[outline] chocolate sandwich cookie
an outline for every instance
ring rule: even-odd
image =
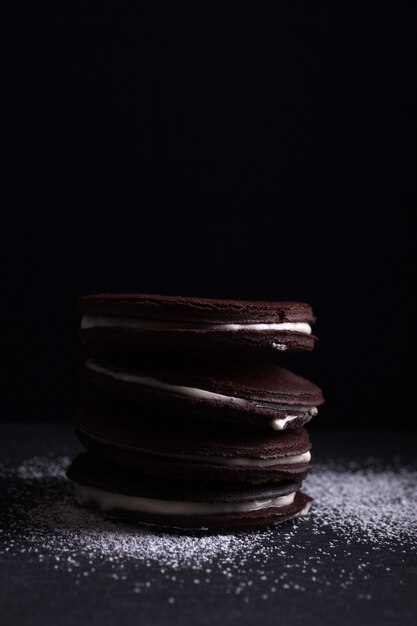
[[[203,419],[230,421],[280,430],[301,427],[317,413],[317,407],[323,403],[322,391],[312,383],[275,364],[247,362],[209,364],[200,366],[178,363],[167,369],[153,362],[141,363],[129,358],[105,357],[87,360],[83,369],[82,377],[87,387],[121,400],[135,403],[157,412],[170,413],[173,420],[178,420],[178,416],[191,416],[194,420]]]
[[[153,477],[107,463],[89,454],[82,454],[75,459],[68,470],[68,477],[74,482],[76,498],[80,505],[93,508],[107,514],[135,521],[140,523],[172,528],[203,530],[240,529],[280,523],[307,513],[311,503],[311,498],[299,491],[299,483],[294,482],[265,484],[261,486],[216,484],[206,485],[164,478]]]
[[[311,465],[311,445],[307,431],[303,429],[285,431],[279,436],[272,432],[222,427],[213,428],[208,424],[204,430],[196,429],[194,422],[179,421],[150,415],[144,417],[142,409],[119,403],[103,402],[90,403],[79,406],[73,419],[80,442],[96,456],[118,465],[156,476],[204,482],[216,481],[257,483],[304,479]]]
[[[141,294],[96,294],[82,297],[79,302],[79,310],[81,318],[81,341],[94,351],[133,350],[138,348],[143,352],[173,354],[200,355],[253,354],[269,356],[281,351],[313,350],[315,340],[311,326],[315,319],[309,304],[294,302],[258,302],[165,296]]]

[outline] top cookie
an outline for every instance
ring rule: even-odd
[[[96,351],[141,349],[141,351],[193,355],[202,354],[215,356],[219,354],[267,356],[282,351],[312,350],[315,342],[311,326],[315,319],[310,306],[306,303],[226,300],[140,294],[97,294],[80,297],[79,312],[81,316],[81,341]]]

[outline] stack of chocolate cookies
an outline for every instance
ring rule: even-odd
[[[319,387],[276,364],[281,352],[312,350],[315,342],[311,327],[314,320],[310,305],[290,302],[249,302],[133,294],[99,294],[80,299],[81,338],[86,360],[82,370],[81,401],[75,415],[76,433],[87,451],[76,458],[68,470],[79,504],[97,509],[107,514],[161,527],[197,530],[231,530],[279,523],[307,513],[312,499],[299,489],[311,466],[311,445],[305,426],[324,401]]]

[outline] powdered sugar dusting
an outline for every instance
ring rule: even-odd
[[[417,538],[417,471],[411,468],[397,467],[383,467],[376,459],[369,459],[362,464],[351,463],[347,466],[335,464],[319,465],[305,483],[307,489],[317,502],[313,518],[316,533],[324,526],[328,526],[347,540],[365,540],[374,544],[407,541],[414,542]]]
[[[259,598],[266,599],[278,590],[295,592],[310,589],[319,594],[326,585],[343,590],[360,580],[364,600],[370,599],[366,586],[371,564],[389,575],[389,570],[377,554],[394,552],[398,560],[417,545],[417,471],[411,468],[385,467],[370,458],[360,465],[333,463],[318,465],[305,483],[305,490],[317,500],[310,515],[293,523],[261,531],[222,535],[200,536],[165,534],[104,518],[98,514],[80,509],[74,501],[71,486],[64,476],[69,458],[49,456],[28,458],[18,466],[0,466],[0,477],[5,489],[7,508],[1,515],[3,531],[0,537],[0,554],[18,555],[25,554],[31,559],[53,563],[54,568],[71,573],[77,585],[85,577],[97,575],[97,571],[116,580],[130,580],[132,593],[143,593],[162,580],[175,581],[178,591],[187,583],[197,587],[209,584],[214,570],[224,578],[224,593],[241,595],[243,602],[249,601],[251,588],[257,587]],[[336,549],[341,564],[336,578],[328,565]],[[135,580],[135,566],[149,570],[146,579]],[[352,556],[357,545],[362,545],[360,561]],[[175,604],[175,597],[170,595],[166,602]]]

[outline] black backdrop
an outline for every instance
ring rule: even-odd
[[[68,420],[77,395],[77,341],[76,298],[84,292],[125,291],[258,299],[294,299],[311,302],[318,317],[319,344],[314,354],[287,356],[285,361],[297,372],[312,378],[324,388],[327,402],[315,424],[367,426],[414,424],[412,349],[416,312],[413,238],[415,225],[415,19],[405,2],[366,4],[359,8],[334,2],[331,9],[313,3],[241,2],[149,2],[125,4],[51,3],[48,9],[36,3],[25,9],[15,6],[2,22],[6,59],[3,90],[6,143],[2,190],[3,355],[5,359],[2,418]]]

